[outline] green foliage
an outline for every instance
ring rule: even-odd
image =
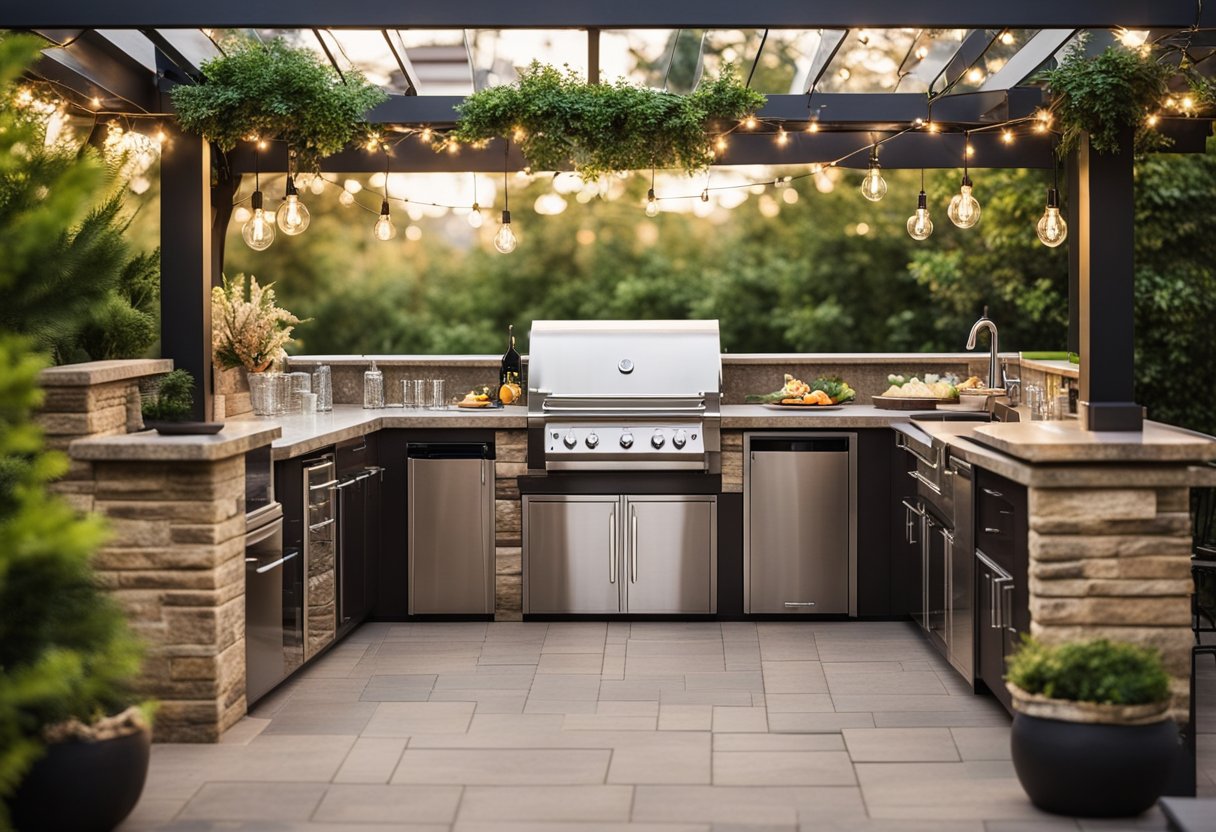
[[[47,492],[47,484],[67,470],[64,456],[47,451],[31,416],[41,397],[35,382],[45,360],[29,351],[28,342],[8,334],[0,337],[0,798],[10,795],[43,748],[43,729],[73,717],[87,723],[122,709],[133,701],[131,685],[140,668],[140,651],[118,606],[99,588],[89,560],[106,535],[98,517],[80,517],[64,500]],[[0,800],[0,828],[5,828],[4,809]]]
[[[11,35],[0,38],[0,182],[0,316],[0,329],[27,335],[59,363],[107,358],[126,358],[142,356],[157,338],[158,299],[148,297],[148,285],[159,282],[158,255],[132,256],[125,236],[129,222],[121,198],[116,194],[97,200],[97,194],[116,190],[117,182],[91,147],[79,152],[61,145],[46,147],[43,125],[14,105],[12,85],[44,41]]]
[[[1027,692],[1055,699],[1105,704],[1138,705],[1159,703],[1168,700],[1170,679],[1156,650],[1104,639],[1048,645],[1027,637],[1019,650],[1011,659],[1008,666],[1007,679]]]
[[[514,84],[488,88],[471,95],[459,106],[460,120],[451,137],[460,142],[478,142],[497,137],[516,140],[534,170],[562,170],[571,162],[582,177],[588,180],[610,173],[656,167],[692,172],[705,169],[713,157],[710,132],[715,122],[734,122],[762,107],[766,97],[742,85],[729,66],[717,80],[702,84],[687,96],[634,86],[622,80],[612,84],[589,84],[576,73],[533,62]]]
[[[191,373],[181,368],[168,373],[161,378],[154,391],[143,397],[141,408],[144,419],[177,422],[191,420],[193,413],[195,380]]]
[[[1097,56],[1087,56],[1082,49],[1074,49],[1057,67],[1041,74],[1052,92],[1053,109],[1061,131],[1060,153],[1065,154],[1074,148],[1083,133],[1088,133],[1091,145],[1099,153],[1118,153],[1120,131],[1134,127],[1137,152],[1150,150],[1160,144],[1162,137],[1147,125],[1146,117],[1157,109],[1167,92],[1167,81],[1176,72],[1176,68],[1160,62],[1151,51],[1142,52],[1110,46]]]
[[[175,86],[172,96],[180,124],[188,131],[203,136],[227,153],[250,136],[283,141],[298,154],[301,164],[315,168],[320,158],[339,152],[365,129],[364,113],[388,98],[382,91],[370,84],[360,72],[350,71],[343,78],[308,49],[291,47],[278,38],[265,43],[250,39],[225,44],[226,53],[202,64],[205,80],[200,84]]]

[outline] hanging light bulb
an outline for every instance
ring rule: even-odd
[[[778,146],[783,147],[787,145],[789,140],[789,137],[783,127],[779,127],[775,140]]]
[[[338,200],[341,206],[349,207],[355,203],[355,196],[349,191],[344,189],[339,195]]]
[[[471,227],[476,229],[482,227],[484,220],[480,210],[480,207],[475,201],[470,212],[467,216],[467,222]]]
[[[292,176],[288,174],[286,182],[285,198],[276,211],[275,217],[278,227],[286,234],[294,236],[300,234],[307,229],[310,222],[310,213],[306,206],[299,201],[298,191]]]
[[[309,185],[309,189],[313,195],[320,195],[324,192],[326,183],[321,175],[317,174],[312,179]]]
[[[1043,215],[1039,220],[1036,226],[1036,233],[1040,241],[1045,245],[1053,248],[1058,246],[1066,240],[1068,231],[1067,224],[1061,215],[1058,203],[1058,191],[1053,187],[1048,190],[1047,204]]]
[[[374,226],[373,232],[376,239],[382,241],[389,241],[396,237],[396,228],[391,220],[389,204],[387,198],[382,201],[379,217]]]
[[[509,192],[507,186],[507,157],[509,153],[509,144],[504,149],[504,171],[503,175],[504,187],[504,208],[502,212],[500,226],[494,237],[494,245],[497,251],[503,254],[508,254],[514,251],[518,244],[518,239],[511,226],[511,218],[509,208]]]
[[[968,172],[967,161],[968,153],[964,150],[964,171],[959,193],[953,196],[948,207],[947,214],[952,223],[958,227],[964,229],[973,227],[979,222],[981,210],[980,205],[972,193],[973,186]],[[970,148],[969,135],[965,138],[965,147]]]
[[[513,252],[517,246],[518,240],[511,226],[510,214],[509,210],[503,210],[500,227],[494,238],[494,245],[497,251],[501,253],[506,254]]]
[[[256,190],[252,196],[252,215],[242,228],[242,236],[246,244],[255,251],[261,251],[266,249],[274,242],[275,234],[274,225],[265,214],[263,207],[263,196],[261,190]]]
[[[658,205],[654,189],[650,188],[647,195],[647,202],[645,208],[645,213],[647,217],[656,217],[659,213],[659,205]]]
[[[756,128],[758,122],[754,115],[750,114],[743,119],[742,125],[745,129],[752,130]]]
[[[260,172],[259,168],[260,154],[255,149],[255,189],[251,197],[252,214],[242,227],[242,238],[249,247],[256,251],[263,251],[273,243],[275,235],[274,223],[265,214],[263,207],[263,195],[260,189]]]
[[[888,186],[881,173],[877,152],[877,144],[871,150],[868,169],[861,186],[861,193],[869,201],[876,202],[882,199],[887,192]]]
[[[396,235],[396,229],[391,220],[387,189],[389,177],[389,157],[386,147],[385,152],[385,174],[383,196],[379,217],[374,225],[373,232],[376,239],[382,241],[392,240]]]
[[[933,226],[927,206],[927,196],[924,190],[924,172],[922,168],[921,175],[921,189],[918,195],[918,203],[915,213],[907,220],[906,227],[909,234],[912,238],[919,241],[927,239],[933,233]]]

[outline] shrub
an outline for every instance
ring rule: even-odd
[[[1010,661],[1006,679],[1026,692],[1054,699],[1104,704],[1135,705],[1158,703],[1170,698],[1169,677],[1163,669],[1157,650],[1104,639],[1048,645],[1028,637]]]
[[[178,422],[189,420],[193,414],[194,399],[193,395],[195,384],[192,374],[185,370],[178,369],[166,374],[152,393],[143,399],[141,408],[144,419]]]

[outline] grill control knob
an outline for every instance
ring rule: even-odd
[[[678,430],[673,439],[673,444],[677,449],[681,449],[687,444],[687,438],[684,430]]]
[[[634,444],[634,436],[630,433],[623,433],[620,437],[619,442],[622,448],[628,449]]]
[[[662,448],[665,443],[665,438],[661,432],[657,432],[652,436],[651,443],[656,450]]]
[[[599,439],[597,434],[591,432],[585,439],[585,443],[588,448],[593,449],[597,447],[599,443]]]
[[[572,430],[565,435],[563,441],[566,447],[570,449],[573,449],[577,443],[577,437]]]

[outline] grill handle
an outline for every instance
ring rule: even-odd
[[[669,413],[704,413],[707,409],[704,402],[694,406],[662,408],[610,406],[552,406],[548,400],[542,404],[542,408],[545,412],[556,413],[640,413],[656,412]]]

